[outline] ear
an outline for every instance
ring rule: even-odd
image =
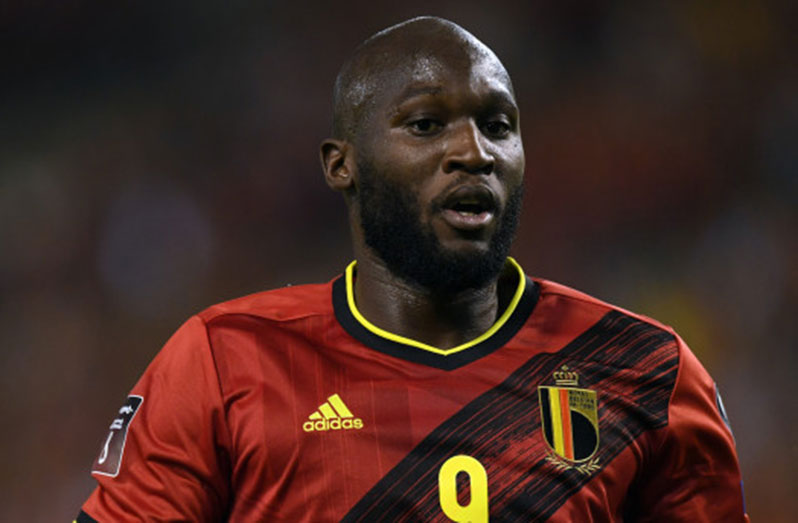
[[[350,143],[345,141],[330,138],[323,141],[320,147],[320,157],[326,181],[331,188],[338,191],[345,191],[352,187],[354,181],[353,177],[354,173],[354,151]]]

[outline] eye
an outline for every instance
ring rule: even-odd
[[[486,135],[494,137],[501,138],[506,137],[512,131],[510,124],[503,120],[493,120],[486,122],[483,126],[483,131]]]
[[[433,134],[441,129],[442,124],[439,122],[430,118],[419,118],[409,122],[408,126],[412,133],[419,135],[426,135]]]

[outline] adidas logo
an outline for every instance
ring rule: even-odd
[[[308,416],[308,420],[302,425],[304,432],[338,430],[363,429],[363,423],[362,419],[354,417],[352,413],[344,403],[338,394],[334,394],[328,397],[326,402],[319,406],[317,410]]]

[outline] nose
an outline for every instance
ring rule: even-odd
[[[476,122],[469,120],[453,127],[450,138],[447,142],[447,149],[443,164],[444,172],[451,173],[459,170],[473,174],[489,174],[493,172],[494,166],[494,157],[486,148],[485,139]]]

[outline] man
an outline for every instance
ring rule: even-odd
[[[333,138],[323,142],[320,155],[328,185],[342,193],[348,206],[356,261],[329,284],[299,286],[256,294],[213,307],[192,318],[172,337],[133,390],[112,425],[92,470],[99,484],[77,521],[172,520],[207,521],[512,521],[745,521],[741,479],[732,436],[711,378],[673,330],[551,282],[529,278],[507,254],[519,218],[524,166],[518,110],[509,76],[494,53],[467,31],[445,20],[423,16],[386,29],[364,42],[342,68],[335,85]]]

